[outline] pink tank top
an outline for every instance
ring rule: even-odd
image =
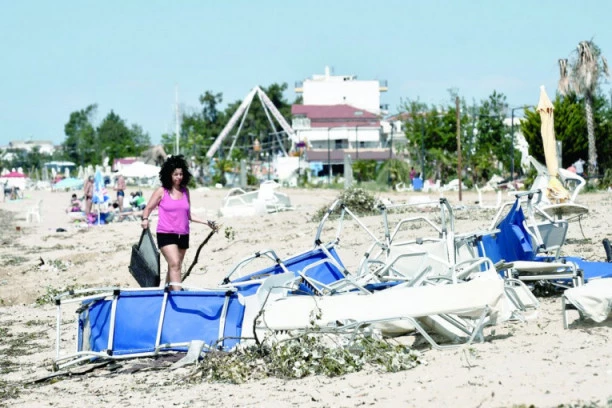
[[[159,204],[158,211],[157,233],[172,233],[181,235],[185,235],[189,234],[189,203],[186,190],[182,189],[183,194],[181,199],[176,200],[172,198],[166,189]]]

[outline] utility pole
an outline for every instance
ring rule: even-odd
[[[393,141],[394,123],[392,120],[390,123],[390,129],[389,150],[389,154],[388,175],[388,183],[390,187],[391,185],[391,165],[392,155]]]
[[[461,142],[460,137],[461,133],[460,110],[460,105],[459,98],[460,97],[456,96],[456,116],[457,138],[457,160],[458,158],[457,167],[458,179],[459,183],[458,187],[459,199],[460,203],[462,200],[462,168]]]
[[[179,155],[179,131],[180,127],[179,118],[179,113],[178,92],[178,85],[175,85],[175,116],[176,114],[175,121],[176,122],[175,129],[175,137],[176,141],[175,148],[175,155]]]
[[[424,180],[425,174],[425,149],[424,145],[425,131],[425,115],[421,116],[421,179]]]
[[[358,132],[358,128],[356,125],[355,129],[355,133],[356,147],[356,160],[359,160],[359,147]]]
[[[330,128],[327,128],[327,140],[328,160],[328,185],[331,185],[331,177],[332,173],[331,164],[330,143]]]

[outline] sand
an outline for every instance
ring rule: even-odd
[[[27,191],[23,200],[0,202],[0,406],[22,407],[121,406],[176,407],[207,406],[307,407],[398,406],[431,407],[504,407],[523,404],[546,407],[577,403],[612,407],[612,319],[599,324],[577,320],[577,314],[571,314],[570,329],[563,329],[560,296],[543,297],[538,319],[526,322],[503,323],[486,332],[486,341],[463,348],[441,351],[421,346],[425,363],[405,372],[387,373],[369,370],[336,378],[318,376],[295,380],[268,379],[238,385],[214,383],[187,384],[183,380],[190,369],[168,370],[164,365],[143,361],[139,371],[133,363],[93,369],[89,372],[36,383],[32,382],[50,375],[55,351],[56,306],[44,300],[68,288],[88,286],[139,287],[128,271],[131,247],[141,235],[140,223],[134,220],[93,227],[73,223],[65,212],[71,192]],[[281,258],[311,249],[318,224],[311,220],[316,211],[332,202],[339,193],[333,190],[285,189],[295,207],[294,211],[249,218],[219,218],[216,214],[226,190],[192,190],[193,212],[202,218],[217,219],[222,225],[221,231],[211,239],[186,283],[198,287],[215,287],[237,262],[259,250],[273,249]],[[589,206],[590,214],[579,223],[571,223],[563,253],[601,261],[606,259],[601,240],[611,235],[612,193],[580,194],[579,202]],[[456,211],[457,231],[465,232],[487,228],[495,211],[479,209],[474,205],[475,193],[465,191],[461,203],[469,208]],[[350,263],[356,264],[364,248],[359,235],[349,228],[340,244]],[[204,226],[193,226],[191,248],[187,253],[186,266],[191,264],[197,246],[210,231]],[[26,223],[25,213],[41,199],[41,223]],[[376,193],[376,195],[396,202],[408,201],[418,193]],[[452,205],[460,204],[457,192],[445,193]],[[486,195],[485,202],[495,203],[494,195]],[[335,230],[330,227],[324,232],[332,237]]]

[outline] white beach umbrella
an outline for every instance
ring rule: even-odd
[[[541,85],[539,101],[537,107],[541,120],[541,134],[543,143],[546,166],[549,174],[549,181],[546,194],[552,202],[564,202],[569,200],[569,193],[562,185],[558,178],[558,167],[556,140],[554,129],[554,107],[547,94],[544,86]]]
[[[537,111],[539,112],[541,120],[541,134],[543,142],[546,166],[550,176],[558,177],[558,166],[555,135],[554,130],[554,107],[545,90],[544,86],[541,86],[539,102],[537,106]]]

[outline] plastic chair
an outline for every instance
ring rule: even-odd
[[[40,200],[39,200],[37,204],[31,207],[26,214],[26,222],[31,223],[29,222],[34,222],[35,219],[37,223],[40,223],[42,219],[41,214],[42,199]]]

